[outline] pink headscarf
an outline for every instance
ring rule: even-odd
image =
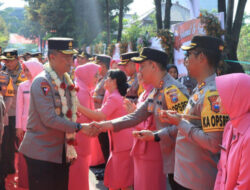
[[[27,66],[27,68],[31,74],[32,78],[32,80],[41,72],[43,71],[43,65],[38,61],[34,59],[31,59],[25,62],[23,62],[23,64],[26,68]]]
[[[89,90],[94,88],[94,84],[92,82],[95,75],[99,70],[100,66],[94,63],[86,63],[88,64],[81,65],[76,68],[75,72],[76,84],[81,88],[89,88]]]
[[[250,100],[249,96],[250,92],[250,76],[246,74],[238,73],[236,74],[230,74],[217,77],[216,78],[216,84],[219,94],[220,95],[222,104],[226,112],[228,113],[230,118],[230,122],[232,123],[233,127],[237,128],[240,124],[242,128],[243,126],[241,125],[249,125],[250,121],[250,117],[246,117],[249,116],[250,112]]]

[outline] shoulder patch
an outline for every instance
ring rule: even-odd
[[[219,95],[217,91],[215,90],[208,90],[205,95],[202,109],[201,116],[202,124],[202,128],[204,132],[213,132],[224,131],[224,127],[229,119],[228,115],[224,114],[222,111],[222,107]]]
[[[48,82],[41,82],[41,88],[45,96],[47,96],[47,94],[48,94],[50,90],[50,86]]]
[[[178,113],[182,113],[184,110],[187,104],[188,100],[186,96],[174,85],[172,85],[164,89],[164,93],[166,104],[169,110],[174,110],[178,112]]]

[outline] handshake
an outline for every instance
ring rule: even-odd
[[[111,122],[110,121],[107,121],[103,122],[98,122],[86,123],[82,123],[81,125],[82,127],[80,131],[84,134],[91,137],[95,137],[99,135],[102,132],[106,132],[110,130],[113,130],[113,126]]]

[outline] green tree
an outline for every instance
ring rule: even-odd
[[[248,24],[244,25],[241,29],[240,38],[238,46],[238,50],[237,51],[238,57],[240,61],[248,61],[249,63],[250,57],[250,24]]]
[[[4,48],[3,49],[7,46],[9,39],[9,34],[6,23],[5,23],[4,19],[0,16],[0,47]]]

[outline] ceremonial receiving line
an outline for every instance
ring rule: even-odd
[[[194,36],[189,46],[181,46],[186,53],[185,62],[189,75],[178,79],[178,72],[177,67],[169,62],[169,57],[165,52],[147,47],[143,48],[142,53],[132,52],[122,54],[120,62],[112,61],[108,55],[95,55],[94,59],[84,51],[79,52],[74,49],[73,38],[48,38],[48,56],[45,64],[41,54],[20,57],[15,49],[6,49],[1,56],[1,63],[0,82],[1,86],[0,107],[0,117],[1,121],[0,132],[0,189],[5,190],[7,176],[18,171],[18,188],[34,190],[89,190],[89,168],[99,166],[104,163],[105,170],[99,169],[95,176],[99,180],[104,180],[104,185],[111,190],[166,190],[168,183],[172,190],[182,190],[186,189],[201,190],[214,190],[250,189],[250,163],[248,159],[250,151],[250,77],[246,74],[241,73],[216,76],[216,69],[219,63],[224,46],[222,39],[207,36]],[[18,148],[18,165],[15,169],[15,152]]]

